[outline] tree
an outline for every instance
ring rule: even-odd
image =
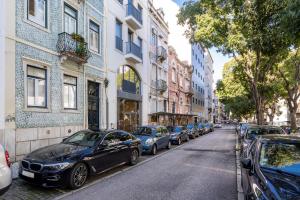
[[[249,87],[252,98],[255,104],[257,123],[261,125],[264,121],[264,111],[267,98],[265,95],[269,87],[266,87],[266,83],[271,81],[268,79],[275,66],[286,56],[288,50],[295,42],[295,36],[299,35],[299,29],[297,26],[299,22],[298,15],[300,9],[299,4],[291,0],[283,0],[279,1],[269,0],[203,0],[199,1],[190,1],[185,3],[177,17],[180,25],[187,25],[186,35],[190,38],[191,42],[197,42],[209,48],[213,46],[217,48],[221,53],[233,56],[239,67],[237,71],[244,86]],[[290,29],[286,27],[295,27]]]
[[[219,80],[217,83],[217,94],[220,101],[222,103],[225,105],[225,110],[227,113],[231,113],[234,118],[238,118],[239,119],[243,118],[247,118],[253,114],[254,112],[254,103],[249,92],[248,88],[245,88],[241,82],[240,79],[235,78],[235,76],[234,72],[236,67],[237,67],[237,63],[233,60],[231,60],[224,65],[223,72],[223,80]]]
[[[290,115],[290,121],[292,130],[296,130],[297,129],[296,120],[296,114],[298,107],[298,103],[300,96],[300,92],[299,88],[300,84],[300,57],[299,48],[298,48],[291,52],[290,52],[289,56],[281,63],[276,67],[278,67],[276,72],[278,76],[280,79],[279,80],[283,88],[280,93],[282,97],[286,100],[289,109]]]

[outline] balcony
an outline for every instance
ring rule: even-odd
[[[159,79],[161,80],[157,80],[156,83],[156,89],[162,93],[166,91],[167,91],[167,84],[165,80]]]
[[[160,46],[159,45],[157,52],[157,60],[161,62],[161,63],[167,59],[167,51],[164,47]]]
[[[194,94],[194,92],[192,88],[190,87],[186,90],[186,94],[189,96],[193,96]]]
[[[132,42],[127,42],[126,45],[126,51],[125,58],[130,61],[137,63],[141,63],[142,62],[143,54],[142,56],[142,51],[141,47]]]
[[[58,34],[57,49],[58,53],[59,51],[60,56],[62,56],[63,60],[68,59],[80,64],[88,63],[87,62],[91,55],[88,49],[88,45],[80,35],[74,34],[71,35],[65,32]]]
[[[141,11],[136,8],[133,4],[128,4],[127,7],[127,11],[125,19],[128,24],[134,29],[136,30],[142,28],[142,23],[143,25],[142,19],[142,15]]]

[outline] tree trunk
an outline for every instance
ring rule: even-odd
[[[272,115],[269,115],[270,124],[273,125],[274,117],[273,113]]]
[[[291,128],[293,131],[297,130],[296,117],[296,110],[294,109],[290,109],[290,118]]]

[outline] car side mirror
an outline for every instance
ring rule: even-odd
[[[62,141],[63,142],[65,142],[67,138],[63,138]]]
[[[108,147],[108,142],[107,141],[103,141],[100,145],[99,143],[98,149],[106,149],[104,148]]]
[[[241,166],[246,169],[251,169],[252,168],[252,164],[251,159],[247,158],[242,158],[241,161]]]

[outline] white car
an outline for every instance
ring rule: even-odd
[[[7,191],[12,182],[12,173],[10,167],[10,160],[8,152],[4,149],[2,145],[0,143],[0,195]]]

